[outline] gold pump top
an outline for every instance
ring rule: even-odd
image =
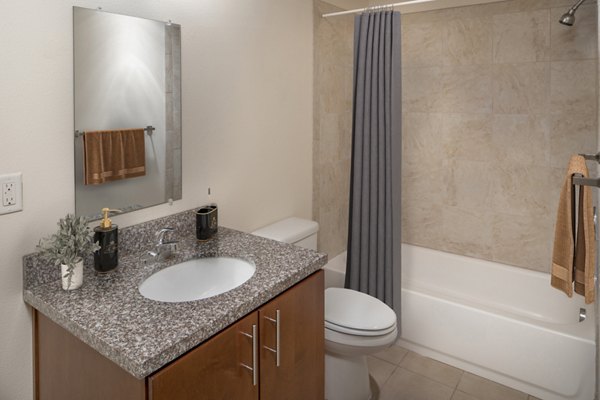
[[[110,229],[112,226],[112,222],[108,217],[110,212],[122,212],[119,210],[115,210],[107,208],[102,208],[103,218],[101,222],[100,227],[103,229]]]

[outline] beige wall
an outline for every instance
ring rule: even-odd
[[[544,271],[549,269],[554,220],[558,195],[569,154],[577,152],[595,152],[597,125],[597,60],[596,5],[590,4],[580,7],[575,27],[568,28],[556,23],[570,1],[521,0],[402,15],[403,73],[403,242]],[[327,186],[332,195],[348,196],[329,183],[329,169],[315,163],[315,186]],[[332,256],[340,251],[337,243],[345,241],[346,231],[338,230],[323,238],[320,244]],[[345,43],[335,43],[335,35],[319,35],[318,27],[316,48],[346,47]],[[317,104],[314,117],[320,122],[319,141],[341,134],[334,129],[325,132],[318,113],[324,108]],[[315,199],[314,209],[322,209],[331,203],[342,204],[341,200],[328,200],[322,195]],[[316,83],[344,79],[332,71],[316,76]],[[345,24],[351,27],[351,17],[338,17],[334,27]],[[338,101],[341,108],[351,99],[345,91],[337,91],[347,101]],[[315,93],[329,94],[329,88],[316,86]],[[319,220],[323,226],[330,222],[319,213]],[[347,174],[336,170],[335,174],[346,179]],[[342,34],[345,28],[335,28],[336,34]],[[317,71],[323,68],[316,57]],[[349,147],[337,150],[349,153]]]
[[[183,121],[183,199],[172,206],[163,205],[114,218],[119,225],[124,226],[198,206],[208,201],[219,202],[221,224],[243,230],[251,230],[289,215],[311,218],[312,144],[312,2],[291,0],[221,1],[131,1],[108,0],[101,3],[104,10],[160,20],[171,20],[182,25]],[[52,232],[59,217],[74,210],[73,153],[72,38],[72,5],[97,8],[98,1],[1,1],[0,14],[6,17],[0,25],[0,38],[3,53],[0,65],[0,173],[23,171],[24,186],[24,212],[0,216],[0,399],[21,400],[32,398],[31,327],[30,313],[22,301],[21,256],[33,251],[39,238]],[[213,195],[209,198],[206,190],[210,185]]]

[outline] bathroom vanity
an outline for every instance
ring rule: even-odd
[[[320,399],[324,398],[323,272],[319,270],[326,262],[326,255],[221,227],[217,236],[206,243],[197,243],[194,233],[193,212],[190,211],[122,230],[121,257],[119,270],[105,276],[97,275],[88,267],[82,289],[70,292],[61,290],[55,273],[32,254],[24,258],[24,300],[34,308],[34,355],[35,391],[37,399],[239,399]],[[144,298],[138,291],[139,283],[156,271],[192,258],[217,256],[239,258],[256,264],[256,272],[247,282],[228,292],[202,300],[177,303],[163,303]],[[139,261],[152,242],[156,227],[177,226],[179,249],[172,259],[147,265]]]

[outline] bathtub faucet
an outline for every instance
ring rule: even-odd
[[[586,318],[586,309],[584,308],[580,308],[579,315],[579,322],[583,322]]]

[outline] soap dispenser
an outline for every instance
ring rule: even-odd
[[[110,272],[118,266],[118,226],[112,224],[112,221],[108,217],[110,212],[120,212],[120,210],[112,210],[108,208],[102,208],[103,218],[99,226],[94,228],[94,242],[99,244],[100,249],[94,252],[94,267],[97,272],[102,273]]]

